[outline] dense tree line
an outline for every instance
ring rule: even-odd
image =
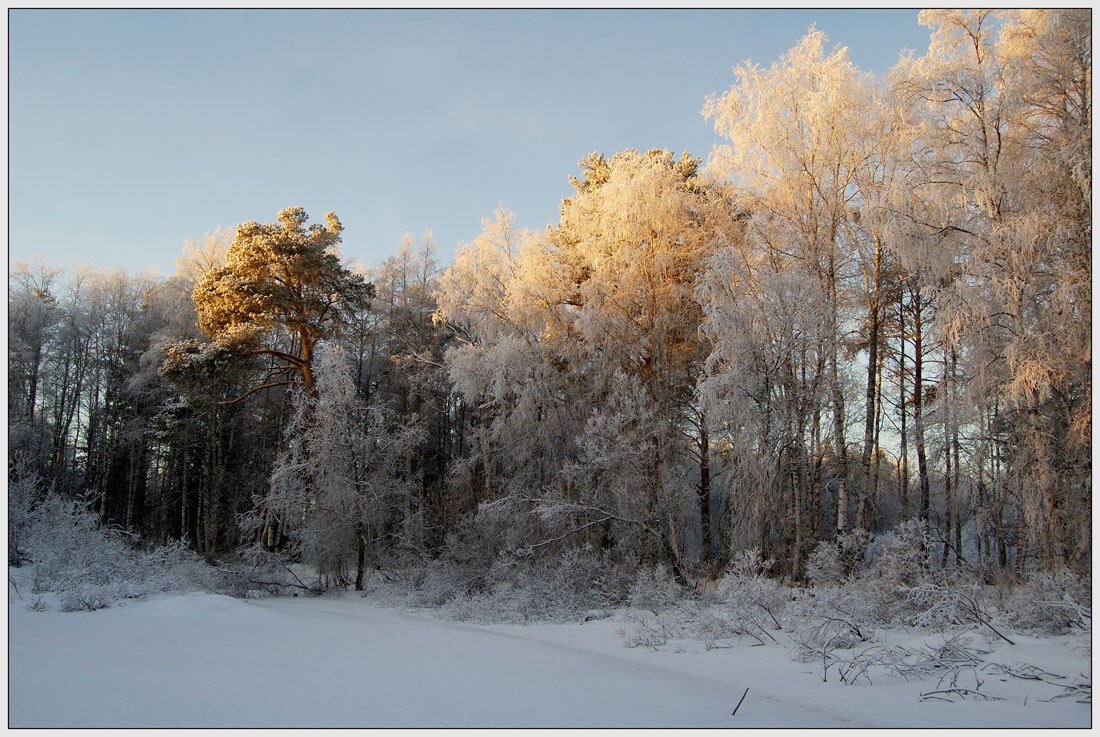
[[[987,575],[1087,565],[1091,548],[1091,20],[1088,10],[922,12],[933,36],[925,56],[903,58],[884,80],[862,73],[816,29],[770,68],[742,64],[729,91],[706,100],[703,112],[724,140],[708,160],[656,150],[587,155],[557,224],[540,233],[517,229],[515,216],[500,208],[444,271],[430,239],[407,239],[389,260],[372,269],[351,269],[339,256],[342,225],[333,213],[313,225],[298,207],[189,245],[172,278],[16,263],[9,277],[9,478],[46,478],[59,493],[88,502],[102,521],[158,543],[182,538],[213,561],[246,547],[310,564],[328,585],[361,585],[369,566],[435,560],[548,560],[579,548],[621,563],[668,564],[681,578],[718,573],[738,552],[755,549],[796,580],[820,543],[865,546],[870,536],[914,519],[929,531],[925,565],[971,566]]]

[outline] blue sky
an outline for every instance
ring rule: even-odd
[[[40,256],[58,267],[78,262],[171,274],[185,240],[248,220],[273,221],[279,209],[301,204],[314,219],[333,209],[345,224],[343,254],[371,265],[388,257],[406,233],[433,229],[441,260],[449,263],[459,243],[473,239],[499,202],[517,214],[521,225],[540,230],[555,219],[578,160],[591,151],[661,148],[706,156],[718,138],[699,112],[706,96],[734,84],[733,66],[748,58],[766,67],[794,45],[814,22],[864,70],[884,74],[905,48],[924,53],[929,32],[917,24],[917,11],[728,10],[682,11],[173,11],[9,10],[9,259],[29,260]]]

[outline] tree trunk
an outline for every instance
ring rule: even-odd
[[[798,418],[797,438],[794,446],[798,455],[796,469],[794,518],[795,532],[795,541],[791,567],[791,577],[797,580],[801,579],[802,557],[802,550],[804,542],[802,505],[806,502],[808,473],[807,455],[804,443],[804,418],[800,412]]]
[[[810,486],[812,501],[809,512],[810,533],[809,538],[811,543],[815,544],[820,541],[822,514],[821,496],[823,479],[822,474],[823,455],[821,451],[821,425],[820,408],[815,400],[811,429],[812,477]]]
[[[832,347],[830,380],[833,410],[833,439],[835,448],[837,468],[837,511],[836,536],[846,534],[848,523],[847,460],[844,421],[844,402],[839,380],[838,350],[834,336]]]
[[[702,546],[702,559],[704,568],[709,568],[713,562],[712,541],[712,522],[710,504],[711,484],[709,458],[709,438],[705,413],[700,413],[700,437],[699,441],[700,463],[700,477],[699,494]]]
[[[863,449],[861,459],[861,485],[857,507],[855,525],[864,530],[870,530],[869,508],[872,483],[871,459],[874,449],[877,408],[877,391],[879,324],[877,303],[871,309],[870,339],[865,392],[866,405]]]
[[[357,591],[363,591],[365,576],[365,531],[362,523],[360,520],[356,526],[357,543],[356,566],[356,574],[354,588]]]
[[[898,462],[898,474],[900,501],[903,522],[907,522],[909,518],[908,479],[907,408],[908,397],[906,392],[905,371],[905,350],[906,338],[904,314],[904,300],[900,299],[898,304],[899,330],[899,336],[900,344],[898,356],[899,368],[899,375],[900,450]]]
[[[923,344],[920,288],[914,289],[914,322],[913,326],[914,358],[914,376],[913,399],[914,428],[918,465],[919,491],[919,510],[918,519],[927,524],[929,520],[930,496],[930,488],[924,436],[923,415]]]
[[[961,520],[959,492],[961,487],[959,425],[957,413],[953,415],[951,445],[954,457],[953,466],[954,479],[953,486],[955,490],[954,509],[954,518],[956,561],[957,566],[961,566],[962,547]],[[951,348],[951,372],[952,398],[953,402],[958,390],[956,382],[957,357],[955,347]]]
[[[1000,459],[996,439],[992,432],[995,423],[996,409],[994,409],[993,419],[991,419],[991,451],[993,455],[992,468],[992,485],[994,534],[997,546],[997,555],[999,568],[1003,573],[1008,567],[1007,545],[1004,527],[1004,510],[1007,498],[1007,490],[1001,476]]]
[[[38,340],[35,344],[33,357],[30,374],[28,381],[27,416],[29,422],[33,423],[35,414],[40,370],[40,365],[42,361],[42,352],[43,348],[42,341]]]
[[[945,388],[943,400],[945,413],[944,430],[944,459],[945,463],[944,486],[945,494],[944,521],[944,544],[941,562],[941,567],[947,566],[951,546],[952,530],[952,511],[954,504],[954,495],[950,438],[950,420],[948,415],[950,399],[946,390],[947,385],[945,376],[944,388]]]
[[[1027,554],[1026,535],[1022,498],[1022,481],[1019,474],[1016,474],[1016,553],[1014,565],[1014,574],[1018,580],[1022,577],[1024,562]]]

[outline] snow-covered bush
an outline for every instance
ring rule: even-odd
[[[873,541],[869,541],[862,533],[855,533],[842,537],[838,545],[819,544],[809,568],[817,590],[829,601],[825,591],[831,587],[844,588],[847,597],[859,605],[846,607],[852,616],[858,612],[862,622],[869,626],[903,625],[920,612],[919,605],[906,594],[908,590],[940,574],[932,571],[926,566],[927,528],[923,522],[909,521]],[[867,567],[860,567],[864,548],[871,560]]]
[[[151,550],[143,550],[118,530],[99,528],[96,516],[78,502],[64,498],[53,492],[40,492],[40,484],[35,478],[12,483],[9,511],[9,528],[16,530],[17,538],[14,547],[21,562],[31,567],[31,594],[57,594],[59,607],[64,611],[105,608],[122,599],[139,597],[155,593],[192,588],[203,564],[184,544],[177,542]]]
[[[25,469],[18,469],[15,479],[9,479],[8,488],[8,528],[9,566],[19,566],[30,561],[30,554],[27,549],[31,520],[31,512],[36,498],[41,495],[40,487],[41,483],[37,476],[25,474]]]
[[[850,582],[846,585],[820,586],[795,592],[782,620],[794,650],[795,657],[803,662],[817,660],[835,649],[848,649],[868,640],[874,633],[873,603],[869,603],[866,588]]]
[[[489,515],[471,515],[460,520],[454,532],[448,534],[443,552],[439,559],[429,562],[417,575],[406,577],[405,583],[409,591],[410,603],[417,606],[438,607],[458,597],[468,597],[482,593],[490,586],[489,575],[498,557],[499,543],[494,537],[498,527]]]
[[[654,569],[643,568],[639,570],[629,589],[629,602],[632,607],[648,610],[656,614],[663,610],[673,606],[685,597],[686,591],[675,579],[665,566],[658,564]]]
[[[870,573],[875,576],[885,585],[912,586],[920,582],[929,572],[925,563],[929,544],[927,524],[919,520],[909,520],[899,525],[890,533],[879,540],[874,553]]]
[[[556,558],[534,566],[517,568],[518,577],[517,584],[534,595],[540,611],[571,618],[594,609],[603,609],[621,605],[628,596],[630,567],[613,561],[606,552],[597,552],[586,546],[567,550]]]
[[[813,590],[799,593],[798,617],[818,615],[838,619],[832,624],[839,643],[847,639],[843,632],[857,629],[870,631],[877,627],[911,625],[927,614],[931,604],[911,591],[933,580],[949,588],[953,585],[945,572],[932,570],[927,563],[928,536],[926,523],[912,519],[873,541],[861,530],[840,537],[833,543],[819,543],[807,563],[807,576],[814,584]],[[831,629],[815,627],[823,635]],[[820,637],[816,635],[809,640],[816,641]]]
[[[791,597],[791,591],[781,583],[764,575],[774,564],[773,560],[762,561],[758,549],[735,555],[730,565],[730,572],[718,582],[713,597],[699,597],[693,592],[679,585],[666,569],[645,570],[638,573],[631,587],[630,605],[635,609],[628,615],[631,625],[619,631],[627,647],[661,647],[671,639],[680,638],[702,641],[708,650],[718,647],[728,647],[733,641],[748,637],[760,644],[777,642],[774,632],[782,630],[781,617]]]
[[[634,568],[612,560],[606,552],[598,552],[586,547],[565,550],[556,557],[543,558],[529,555],[522,549],[511,553],[503,552],[490,562],[480,557],[460,556],[457,548],[426,568],[423,575],[411,584],[408,601],[414,605],[440,607],[443,615],[454,619],[490,623],[544,621],[580,621],[590,610],[611,608],[625,603]]]
[[[722,614],[717,621],[725,621],[730,632],[736,636],[747,635],[763,643],[765,639],[776,641],[769,631],[783,629],[780,619],[791,599],[791,590],[783,586],[780,582],[765,575],[774,565],[774,560],[762,560],[759,550],[755,549],[736,554],[730,564],[730,572],[718,582],[716,593],[716,603]],[[711,627],[718,622],[711,622]]]
[[[254,599],[269,595],[297,594],[303,590],[313,594],[323,593],[316,583],[316,576],[301,564],[289,565],[278,552],[266,550],[258,545],[249,545],[240,549],[236,555],[222,565],[204,566],[199,572],[201,588],[237,598]]]
[[[634,612],[628,616],[630,624],[616,631],[622,639],[625,647],[632,648],[643,647],[656,650],[668,644],[669,640],[693,635],[692,617],[685,617],[683,610],[667,609],[656,613],[648,611]]]
[[[838,536],[834,542],[819,542],[807,560],[806,575],[814,584],[835,584],[840,583],[863,570],[869,537],[861,528],[846,534]]]
[[[964,673],[974,677],[990,651],[985,646],[987,641],[974,633],[953,632],[928,635],[917,642],[906,645],[881,643],[854,649],[849,653],[839,653],[834,649],[819,653],[817,658],[821,663],[823,680],[828,681],[831,673],[836,680],[851,685],[862,682],[872,685],[882,676],[910,680],[934,680],[940,686],[946,686],[950,690],[931,692],[947,696],[961,693],[956,687]],[[982,681],[980,677],[975,682],[975,688],[965,689],[970,695],[987,698],[979,692]],[[994,671],[997,664],[991,663],[985,666]]]
[[[979,583],[959,580],[951,580],[944,576],[924,581],[916,586],[904,589],[908,601],[915,611],[907,617],[905,624],[927,629],[943,631],[959,627],[992,627],[989,614],[984,611],[982,589]]]
[[[1015,587],[1003,605],[1005,611],[999,619],[1016,629],[1047,634],[1060,634],[1074,629],[1091,630],[1091,580],[1064,569],[1057,573],[1033,573],[1026,582]]]

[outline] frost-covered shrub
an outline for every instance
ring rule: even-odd
[[[282,555],[265,549],[258,544],[242,547],[235,556],[221,565],[204,565],[197,572],[196,580],[201,588],[237,598],[258,598],[263,595],[278,595],[298,592],[304,589],[312,593],[322,593],[316,585],[309,585],[306,581],[315,581],[315,576],[307,575],[304,565],[288,565]]]
[[[655,614],[663,610],[671,607],[684,598],[687,592],[674,578],[668,569],[660,563],[654,569],[643,568],[639,570],[629,589],[629,602],[632,607],[649,610]]]
[[[800,637],[811,631],[815,634],[807,640],[816,643],[827,635],[840,644],[850,639],[849,633],[872,631],[875,627],[914,624],[928,611],[928,603],[910,592],[934,575],[925,562],[928,539],[926,524],[914,520],[899,525],[896,529],[872,542],[866,533],[860,530],[841,536],[834,542],[823,542],[816,547],[807,564],[807,576],[815,585],[811,593],[799,593],[799,610],[805,616],[818,615],[835,619],[830,626],[820,627],[813,623],[801,627]]]
[[[838,536],[834,542],[819,542],[807,560],[806,575],[814,584],[836,584],[841,583],[853,575],[863,570],[869,538],[865,531],[858,529],[844,535]]]
[[[621,605],[628,596],[630,567],[613,562],[608,554],[596,552],[587,546],[582,548],[567,550],[558,557],[533,566],[516,566],[518,575],[517,584],[533,594],[540,609],[557,617],[568,617],[588,611]]]
[[[522,590],[517,591],[511,583],[502,582],[488,591],[471,595],[456,592],[440,609],[440,613],[445,617],[453,620],[483,624],[527,622],[532,608],[530,593]]]
[[[929,572],[925,563],[929,542],[927,523],[919,520],[909,520],[897,526],[894,530],[879,541],[872,561],[871,574],[879,578],[882,584],[900,586],[913,586],[920,582]]]
[[[999,619],[1016,629],[1047,634],[1059,634],[1074,630],[1091,630],[1091,580],[1064,569],[1056,573],[1035,573],[1012,591],[1004,605],[1005,611]]]
[[[457,568],[443,561],[430,566],[421,590],[413,593],[412,599],[428,606],[440,606],[444,615],[454,619],[487,623],[546,621],[579,621],[591,610],[619,606],[626,601],[632,568],[613,562],[607,554],[586,547],[565,551],[555,558],[541,559],[518,553],[500,555],[487,570],[476,575],[476,581],[460,578]]]
[[[973,633],[956,632],[948,634],[942,633],[926,636],[921,644],[900,645],[878,644],[857,648],[849,653],[840,653],[835,650],[824,650],[815,657],[822,664],[822,678],[828,681],[831,672],[838,681],[851,685],[861,682],[873,685],[881,675],[908,680],[927,680],[945,686],[957,683],[962,674],[967,673],[973,678],[990,651],[982,646],[986,641]],[[974,681],[975,688],[959,692],[941,691],[942,696],[978,694],[982,681],[980,677]]]
[[[619,629],[618,634],[623,640],[624,646],[630,648],[643,647],[656,650],[668,644],[669,640],[690,634],[684,627],[685,619],[681,612],[667,609],[657,613],[649,612],[635,612],[629,615],[629,624]]]
[[[804,662],[820,659],[824,654],[836,649],[848,649],[868,640],[874,633],[873,605],[868,603],[865,588],[850,582],[842,586],[824,586],[800,590],[793,594],[782,621],[794,648],[795,657]]]
[[[635,610],[628,615],[631,624],[619,632],[627,646],[661,647],[673,638],[686,638],[702,641],[707,649],[729,646],[732,641],[748,637],[760,644],[777,641],[774,633],[784,628],[781,622],[784,610],[791,597],[790,590],[777,581],[762,575],[774,565],[773,560],[763,561],[757,549],[737,554],[730,565],[730,572],[717,583],[713,597],[701,598],[678,584],[664,567],[639,572],[631,586],[630,604]]]
[[[200,560],[181,543],[174,543],[150,551],[142,549],[118,530],[99,528],[97,517],[78,502],[66,499],[52,492],[39,493],[37,484],[31,479],[10,498],[9,525],[18,531],[16,548],[23,563],[31,568],[31,594],[57,593],[60,610],[65,611],[105,608],[119,600],[168,591],[189,589],[203,566]]]
[[[409,589],[409,602],[416,606],[438,607],[457,597],[467,597],[479,594],[491,587],[490,573],[498,558],[499,544],[494,534],[497,526],[489,515],[468,515],[459,522],[454,531],[448,534],[443,552],[439,559],[430,562],[414,576],[406,576],[405,583]]]
[[[17,567],[29,561],[30,555],[27,546],[35,499],[41,495],[41,483],[37,476],[20,473],[16,480],[10,480],[8,486],[8,524],[9,566]]]
[[[746,633],[732,614],[722,607],[712,605],[702,607],[691,626],[689,636],[704,643],[707,651],[720,647],[728,647],[733,641],[740,640]]]
[[[617,631],[626,647],[647,647],[655,650],[666,645],[672,640],[702,640],[710,650],[741,634],[720,609],[703,603],[683,589],[683,595],[680,599],[670,602],[658,610],[650,609],[630,608],[624,615],[628,624]]]
[[[761,642],[766,639],[775,641],[769,630],[783,630],[781,622],[786,607],[791,600],[791,591],[776,580],[763,575],[774,566],[774,560],[763,561],[758,550],[750,550],[736,554],[730,564],[730,572],[718,582],[715,598],[717,607],[723,612],[717,621],[724,621],[730,632],[738,636],[747,635]],[[712,629],[717,623],[708,623]]]
[[[484,590],[487,571],[479,571],[456,565],[452,561],[438,560],[427,565],[411,587],[409,593],[409,603],[416,606],[438,607],[456,598],[466,597],[478,594]]]
[[[978,582],[959,579],[949,579],[944,575],[929,579],[914,587],[906,589],[907,598],[916,612],[907,618],[906,624],[922,628],[943,631],[959,628],[986,628],[987,632],[1009,641],[992,622],[993,618],[988,610],[990,602],[985,589]]]
[[[823,544],[815,551],[816,559],[810,564],[810,573],[818,587],[840,586],[849,592],[849,599],[859,600],[858,610],[863,623],[872,626],[903,625],[918,612],[918,606],[907,595],[907,590],[928,579],[933,573],[926,566],[927,527],[923,522],[910,521],[869,543],[862,534],[851,534],[841,538],[840,544]],[[871,564],[860,570],[863,549],[867,549]]]

